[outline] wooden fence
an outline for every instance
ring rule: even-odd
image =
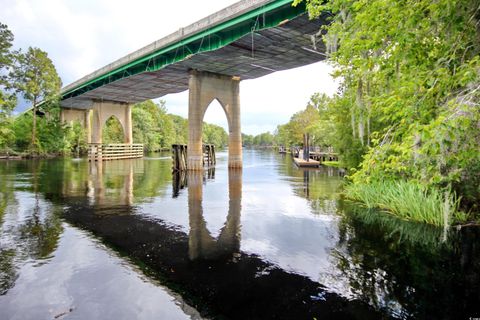
[[[89,144],[88,155],[90,161],[101,161],[122,159],[137,158],[143,157],[144,151],[143,144],[101,144],[93,143]]]

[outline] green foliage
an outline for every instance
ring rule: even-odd
[[[480,40],[478,1],[424,0],[395,1],[377,0],[368,1],[358,0],[306,0],[310,16],[314,18],[329,11],[332,23],[325,27],[327,51],[336,68],[335,75],[342,79],[340,94],[331,101],[331,116],[334,121],[335,133],[338,138],[334,144],[342,155],[342,159],[351,169],[361,164],[351,178],[355,184],[381,181],[386,177],[393,179],[405,179],[426,186],[430,189],[447,190],[451,185],[462,198],[462,205],[467,208],[477,210],[480,197],[480,138],[478,129],[480,125],[480,91]],[[295,5],[303,0],[296,0]]]
[[[171,114],[169,115],[172,120],[174,124],[174,143],[179,144],[187,144],[188,142],[188,120],[180,116]]]
[[[33,118],[31,145],[32,151],[39,152],[40,144],[36,137],[37,125],[37,119],[38,102],[43,100],[43,105],[48,113],[48,107],[54,106],[58,108],[58,104],[54,102],[58,98],[61,85],[61,81],[54,66],[47,53],[37,48],[29,47],[25,54],[19,54],[17,58],[18,64],[12,69],[11,76],[13,80],[13,85],[18,91],[22,93],[24,98],[33,104],[32,112]]]
[[[132,110],[133,132],[133,140],[137,143],[143,143],[147,151],[156,151],[166,149],[170,149],[172,144],[188,144],[188,120],[176,115],[167,114],[164,100],[157,104],[150,100],[136,104]],[[214,144],[218,147],[225,147],[228,143],[228,135],[223,128],[212,124],[204,123],[203,128],[203,143]],[[103,141],[107,143],[120,140],[123,142],[123,136],[120,135],[121,126],[107,123],[104,129],[104,137]],[[110,137],[106,141],[105,137]]]
[[[303,145],[303,135],[308,133],[310,137],[310,145],[315,146],[322,146],[326,147],[336,145],[336,140],[335,127],[332,103],[331,99],[327,95],[316,93],[311,98],[305,109],[294,114],[288,123],[282,125],[278,125],[274,137],[274,141],[276,145],[285,146],[285,147]]]
[[[13,33],[9,30],[7,25],[0,23],[0,70],[11,66],[14,58],[14,54],[11,50],[12,45],[14,38]]]
[[[33,102],[38,102],[41,100],[50,100],[56,96],[57,96],[61,87],[61,81],[52,62],[47,53],[37,48],[29,47],[25,54],[19,54],[18,59],[18,64],[13,71],[12,75],[15,87],[21,92],[26,100]]]
[[[85,131],[79,123],[74,123],[73,126],[62,126],[58,118],[45,116],[37,118],[37,143],[35,152],[40,155],[53,154],[70,154],[74,149],[77,153],[86,149]],[[33,122],[33,117],[31,112],[27,112],[17,117],[11,122],[10,130],[12,131],[12,142],[8,147],[17,152],[22,152],[26,150],[30,147]]]
[[[257,146],[261,146],[263,147],[268,146],[272,146],[274,141],[274,136],[269,132],[265,132],[267,133],[262,133],[258,135],[256,135],[253,139],[253,144]]]
[[[166,113],[165,102],[161,101],[157,104],[150,100],[136,104],[132,110],[133,130],[133,138],[135,142],[144,144],[146,150],[151,151],[155,151],[167,148],[170,148],[172,143],[175,143],[176,139],[175,124],[171,116]]]
[[[242,132],[242,142],[243,146],[248,147],[252,147],[254,144],[254,137],[253,135],[243,134]]]
[[[16,98],[15,94],[9,91],[8,88],[9,83],[6,75],[12,66],[15,57],[15,53],[11,51],[12,43],[14,38],[12,33],[5,24],[0,23],[0,153],[5,153],[10,151],[9,145],[13,142],[13,133],[10,128],[11,122],[9,117],[16,104]]]
[[[125,138],[124,137],[124,132],[121,124],[117,118],[113,116],[106,121],[102,129],[102,142],[107,144],[114,143],[124,143]]]
[[[203,125],[202,139],[204,144],[214,144],[217,148],[221,148],[227,146],[228,144],[228,135],[222,127],[213,124],[209,124],[205,123]]]
[[[410,220],[419,221],[440,226],[451,224],[451,218],[455,222],[465,222],[467,216],[458,209],[459,205],[459,201],[454,194],[449,191],[443,192],[436,188],[429,188],[423,185],[409,181],[398,180],[396,181],[387,180],[382,182],[377,181],[367,184],[356,183],[347,185],[345,189],[345,194],[347,198],[354,200],[359,201],[368,208],[378,208],[386,211],[406,220]]]

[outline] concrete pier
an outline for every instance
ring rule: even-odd
[[[229,144],[228,142],[229,153],[228,164],[229,168],[242,168],[242,146],[241,131],[240,110],[239,87],[240,79],[237,77],[228,76],[193,70],[190,72],[189,87],[189,129],[188,152],[187,168],[190,170],[203,170],[202,132],[203,120],[206,111],[211,102],[216,99],[221,105],[226,115],[229,129]]]

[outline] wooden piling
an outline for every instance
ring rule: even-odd
[[[172,147],[172,170],[177,171],[187,170],[187,145],[175,144]],[[203,147],[203,166],[208,168],[216,165],[216,160],[215,149],[214,145],[210,144],[204,144]]]

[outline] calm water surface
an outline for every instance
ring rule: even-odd
[[[82,159],[0,162],[0,319],[194,319],[209,318],[232,319],[411,319],[467,319],[480,316],[480,231],[473,227],[451,230],[400,221],[376,212],[369,212],[341,200],[337,194],[343,179],[337,169],[298,170],[289,158],[272,152],[244,150],[244,170],[227,170],[227,153],[219,153],[216,170],[172,176],[170,154],[152,156],[141,159],[92,164]]]

